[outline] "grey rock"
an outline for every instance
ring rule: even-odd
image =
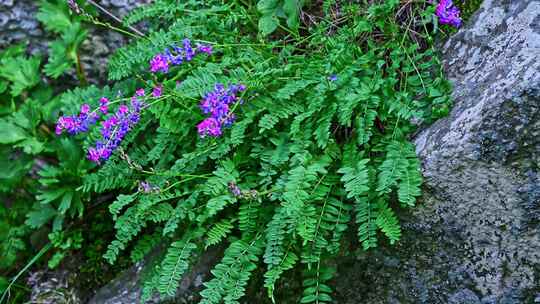
[[[448,304],[481,304],[481,302],[477,295],[472,291],[468,289],[464,289],[458,291],[451,295],[449,299]]]
[[[143,285],[149,274],[156,263],[161,261],[164,253],[164,248],[157,248],[150,256],[123,272],[114,280],[101,288],[95,294],[87,304],[127,304],[140,303],[140,299]],[[183,277],[178,288],[175,297],[161,298],[156,294],[146,304],[167,303],[195,303],[199,299],[198,292],[202,288],[202,283],[210,278],[210,271],[214,264],[219,260],[223,248],[217,247],[213,247],[200,257],[197,262]]]
[[[426,190],[420,205],[410,213],[403,214],[404,238],[398,246],[381,249],[379,253],[363,253],[359,259],[341,262],[336,279],[339,303],[388,303],[395,299],[402,303],[482,303],[533,303],[540,290],[540,181],[538,177],[540,158],[540,1],[526,0],[507,1],[501,0],[486,0],[468,25],[448,40],[442,48],[446,73],[454,85],[454,107],[449,117],[440,120],[416,136],[417,153],[422,161]],[[399,265],[392,266],[382,261],[389,258],[400,260]]]
[[[83,304],[83,296],[79,287],[76,282],[78,281],[78,275],[71,266],[53,270],[48,269],[31,272],[27,280],[28,285],[31,289],[29,303],[54,304],[62,303],[67,304]],[[63,264],[73,264],[74,260],[68,258],[69,262]]]

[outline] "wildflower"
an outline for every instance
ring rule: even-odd
[[[210,114],[210,117],[206,119],[198,125],[199,134],[203,137],[207,135],[216,137],[222,135],[221,126],[229,127],[236,119],[235,115],[231,112],[230,105],[238,102],[242,103],[242,101],[237,95],[237,93],[246,90],[246,86],[242,84],[238,85],[233,84],[227,88],[222,84],[215,84],[214,90],[206,94],[199,105],[201,110],[204,114]]]
[[[191,46],[191,43],[189,39],[184,39],[183,42],[183,48],[185,57],[187,61],[191,61],[195,54],[195,52]]]
[[[102,97],[99,102],[100,104],[99,110],[104,114],[106,114],[108,111],[108,105],[109,101],[108,98],[104,97]]]
[[[436,14],[438,17],[441,24],[447,24],[453,26],[457,28],[461,26],[462,21],[460,17],[460,12],[458,8],[453,4],[452,0],[440,0],[436,8]]]
[[[81,107],[81,114],[88,114],[88,113],[90,110],[90,106],[87,104],[83,104]]]
[[[174,45],[170,48],[165,48],[164,52],[156,55],[151,59],[150,64],[150,72],[155,73],[160,72],[167,73],[170,66],[174,66],[179,65],[186,61],[190,61],[199,53],[205,53],[209,55],[212,53],[212,47],[208,45],[204,45],[198,44],[196,48],[193,48],[190,40],[186,38],[182,42],[182,46],[174,46]]]
[[[161,54],[158,54],[154,56],[150,62],[150,71],[153,73],[160,72],[160,71],[164,73],[168,72],[169,67],[169,63],[166,56]]]
[[[161,84],[153,88],[152,95],[153,97],[157,98],[161,96],[162,95],[162,91],[163,87]]]
[[[240,197],[242,194],[242,192],[240,188],[239,188],[237,184],[231,181],[231,182],[228,183],[228,187],[230,192],[236,197]]]
[[[221,125],[216,119],[212,117],[208,117],[198,124],[197,127],[199,135],[204,138],[206,136],[218,137],[222,135]]]
[[[212,55],[213,50],[211,45],[207,45],[197,44],[197,50],[202,53],[206,53],[208,55]]]
[[[58,119],[55,129],[55,133],[58,135],[62,134],[64,130],[68,133],[72,135],[87,132],[91,124],[95,124],[99,116],[96,112],[90,112],[90,106],[87,104],[83,104],[80,109],[80,113],[78,115],[62,116]]]
[[[338,78],[336,74],[330,74],[332,75],[328,76],[328,80],[332,82],[336,81]]]
[[[149,183],[145,181],[140,181],[142,182],[139,182],[138,190],[141,192],[147,193],[154,192],[159,192],[160,188],[158,186],[154,186]]]
[[[90,160],[99,164],[103,160],[107,160],[119,146],[127,134],[139,120],[139,117],[142,104],[134,95],[130,107],[126,105],[120,105],[117,110],[117,112],[102,122],[101,134],[102,140],[97,141],[95,147],[88,148],[88,157]]]
[[[67,0],[67,3],[69,7],[72,11],[78,15],[80,15],[82,12],[80,8],[77,3],[73,0]]]
[[[137,97],[138,96],[144,96],[145,94],[145,90],[142,88],[138,89],[137,89],[135,93]]]

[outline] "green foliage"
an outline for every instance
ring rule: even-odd
[[[23,91],[31,88],[38,84],[40,80],[39,76],[40,58],[35,56],[28,58],[22,55],[25,49],[20,46],[15,46],[1,53],[0,64],[0,79],[4,79],[10,84],[11,94],[14,97],[19,96]],[[9,138],[2,136],[2,143],[8,143]],[[6,126],[0,129],[5,130],[10,129]],[[15,54],[19,56],[12,56]],[[1,82],[5,84],[7,82]]]
[[[58,39],[50,43],[48,63],[44,67],[45,74],[56,79],[74,66],[77,66],[77,71],[79,78],[83,83],[86,81],[82,73],[79,56],[79,48],[87,35],[87,31],[83,28],[79,17],[70,14],[69,9],[65,1],[50,0],[48,1],[43,0],[38,3],[40,8],[36,17],[45,27],[49,31],[59,35]]]
[[[162,295],[172,295],[180,279],[197,255],[217,244],[229,244],[222,260],[212,271],[213,276],[201,293],[203,303],[238,303],[256,269],[262,269],[265,286],[271,299],[278,302],[280,280],[300,266],[304,271],[302,303],[332,303],[330,283],[333,273],[330,261],[344,251],[344,232],[354,225],[363,248],[367,250],[380,245],[383,235],[391,245],[400,239],[399,208],[413,206],[421,191],[420,165],[409,139],[419,124],[427,124],[448,112],[450,88],[443,78],[437,55],[427,39],[422,47],[417,41],[431,35],[424,23],[431,22],[426,12],[434,9],[424,4],[411,4],[405,21],[396,18],[400,1],[377,2],[371,5],[338,3],[346,16],[336,23],[331,12],[332,3],[325,3],[321,15],[308,28],[300,24],[302,9],[307,15],[317,11],[317,7],[306,6],[302,1],[258,1],[256,7],[236,3],[224,6],[218,1],[189,1],[181,3],[163,0],[133,11],[125,21],[125,25],[151,20],[147,37],[117,51],[110,61],[110,80],[118,80],[135,76],[145,78],[149,61],[155,54],[187,37],[196,42],[214,42],[215,55],[196,59],[173,69],[166,75],[156,74],[151,82],[164,84],[165,92],[160,102],[153,103],[142,123],[122,145],[125,157],[114,156],[98,170],[85,177],[82,188],[86,192],[123,191],[108,208],[116,222],[116,236],[104,257],[111,263],[134,243],[132,257],[138,260],[155,245],[149,238],[161,233],[170,247],[162,263],[155,267],[143,289],[146,300],[157,290]],[[238,119],[223,136],[215,139],[200,139],[193,128],[202,119],[196,102],[217,83],[246,83],[245,104],[235,109]],[[132,190],[142,180],[159,189],[149,193]],[[271,40],[261,40],[248,32],[273,33]],[[410,29],[425,36],[411,38]],[[287,28],[279,26],[280,19],[287,19]],[[255,10],[260,13],[258,22],[251,13]]]
[[[30,260],[47,241],[54,249],[48,260],[48,266],[52,268],[57,267],[64,257],[81,248],[83,239],[79,229],[65,229],[73,224],[73,219],[82,217],[85,208],[84,203],[89,197],[77,190],[91,165],[86,162],[83,151],[79,145],[73,140],[58,138],[51,129],[61,107],[61,99],[52,97],[52,88],[43,82],[44,76],[41,70],[41,58],[37,55],[27,56],[25,45],[13,45],[0,53],[0,133],[0,199],[0,278],[15,276],[25,265],[24,262]],[[28,290],[12,284],[1,296],[17,303]],[[58,20],[50,23],[51,28],[59,26],[62,22]],[[78,103],[71,106],[79,107]],[[29,242],[31,236],[33,243]]]
[[[134,10],[124,20],[124,27],[143,21],[148,24],[146,35],[121,48],[109,59],[109,80],[118,81],[111,87],[77,88],[55,97],[41,82],[39,57],[28,57],[19,45],[2,52],[0,63],[0,93],[7,102],[0,104],[0,166],[10,169],[0,173],[0,196],[9,203],[25,201],[20,210],[0,209],[0,243],[2,268],[16,263],[16,255],[27,248],[24,238],[34,229],[46,230],[55,249],[48,265],[55,268],[69,252],[86,246],[78,226],[88,212],[109,212],[115,230],[99,238],[100,253],[108,263],[139,262],[159,248],[168,248],[146,276],[142,294],[143,303],[157,293],[163,297],[173,296],[183,276],[205,251],[227,248],[201,293],[202,303],[239,303],[249,289],[250,280],[263,283],[272,301],[280,303],[282,281],[302,273],[303,292],[296,296],[301,303],[332,303],[333,260],[346,252],[350,241],[345,236],[347,229],[355,229],[360,244],[366,251],[384,243],[393,244],[400,240],[399,210],[412,207],[421,193],[422,176],[411,138],[418,126],[428,124],[449,112],[449,85],[444,79],[431,36],[433,5],[423,2],[408,2],[403,10],[399,1],[308,1],[286,0],[236,1],[160,0]],[[75,114],[83,102],[95,109],[101,96],[121,102],[141,86],[148,91],[157,84],[163,85],[163,95],[147,103],[138,122],[107,162],[96,167],[85,160],[84,151],[100,138],[99,126],[91,129],[87,135],[69,139],[55,137],[51,129],[58,114]],[[62,1],[42,1],[38,19],[60,38],[52,43],[44,70],[47,76],[56,78],[77,63],[78,51],[86,33],[79,17],[71,15]],[[200,138],[195,127],[203,118],[197,102],[218,83],[244,83],[243,104],[234,105],[235,123],[218,138]],[[148,74],[149,60],[168,47],[180,44],[184,38],[214,46],[213,56],[198,56],[164,73]]]
[[[238,300],[245,295],[245,289],[252,272],[257,268],[256,263],[262,250],[263,243],[261,238],[258,235],[255,239],[248,241],[240,240],[233,242],[225,252],[222,261],[211,270],[215,278],[204,284],[206,289],[200,293],[202,297],[201,304],[220,303],[239,303]]]
[[[81,231],[76,231],[68,233],[61,231],[57,231],[49,234],[49,239],[54,247],[58,249],[48,261],[48,267],[52,269],[57,267],[65,256],[67,251],[72,250],[80,249],[83,241]]]
[[[469,19],[474,12],[476,12],[480,7],[483,2],[483,0],[457,0],[453,2],[460,8],[462,17],[465,21]]]
[[[183,242],[176,242],[172,243],[160,267],[158,291],[163,295],[174,296],[180,280],[183,274],[189,268],[189,258],[193,250],[196,249],[196,245],[187,240]]]
[[[299,14],[304,4],[304,0],[259,0],[257,4],[257,10],[260,12],[261,16],[258,23],[259,29],[262,35],[268,35],[275,31],[278,27],[280,22],[280,18],[286,19],[286,23],[288,27],[294,30],[297,30],[299,26]]]

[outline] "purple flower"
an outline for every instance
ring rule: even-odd
[[[186,38],[186,39],[183,40],[183,50],[187,61],[191,61],[195,54],[195,52],[191,46],[191,44],[190,40]]]
[[[137,97],[138,96],[144,96],[145,94],[145,90],[142,88],[138,89],[137,89],[135,93]]]
[[[119,106],[116,113],[110,116],[101,123],[101,133],[102,139],[96,142],[95,147],[88,148],[88,159],[98,164],[108,159],[120,144],[127,134],[139,120],[140,114],[141,104],[135,96],[132,99],[131,107],[124,105]]]
[[[333,75],[328,76],[328,80],[332,82],[336,81],[338,78],[336,74],[331,74]]]
[[[153,97],[157,98],[161,96],[162,95],[162,91],[163,87],[161,84],[153,88],[152,95]]]
[[[104,97],[102,97],[99,102],[100,104],[99,110],[104,114],[106,114],[108,111],[108,105],[109,101],[108,98]]]
[[[157,54],[151,59],[150,64],[150,72],[155,73],[160,72],[167,73],[170,66],[174,66],[179,65],[186,61],[190,61],[199,53],[205,53],[211,56],[212,50],[212,46],[206,45],[197,44],[197,47],[194,49],[191,44],[190,40],[186,38],[182,42],[182,47],[176,46],[173,45],[171,48],[165,48],[164,52]]]
[[[122,115],[126,115],[124,114],[128,113],[129,110],[127,106],[125,105],[120,105],[118,110],[118,114],[119,112]]]
[[[70,134],[73,135],[85,132],[87,132],[90,126],[96,123],[99,117],[99,115],[96,111],[90,112],[91,109],[89,104],[83,104],[80,109],[80,113],[77,115],[68,115],[59,117],[55,129],[55,134],[60,135],[65,131]]]
[[[169,63],[166,56],[165,56],[161,54],[158,54],[154,56],[150,62],[150,70],[152,73],[161,72],[165,73],[168,72],[169,67]]]
[[[81,105],[81,111],[80,109],[81,114],[88,114],[89,110],[90,112],[90,106],[88,104],[85,104]]]
[[[214,118],[212,117],[208,117],[198,124],[197,127],[199,135],[204,138],[206,136],[219,137],[222,133],[221,126],[219,122]]]
[[[101,156],[100,152],[95,148],[89,148],[88,151],[88,159],[94,162],[98,163]]]
[[[214,90],[206,94],[204,98],[201,101],[199,107],[204,114],[208,114],[211,115],[197,126],[200,136],[204,137],[208,135],[216,137],[222,135],[222,126],[229,127],[234,123],[236,116],[231,111],[231,105],[242,102],[237,95],[240,92],[246,90],[246,86],[242,84],[238,85],[235,84],[231,85],[227,88],[222,84],[219,83],[215,85]]]
[[[440,24],[447,24],[453,26],[457,28],[461,26],[462,21],[460,17],[460,12],[458,8],[453,4],[452,0],[440,0],[436,8],[436,15],[438,16]]]
[[[228,187],[230,192],[236,197],[240,197],[242,194],[242,192],[240,188],[239,188],[237,184],[231,181],[231,182],[228,183]]]
[[[213,49],[211,45],[207,45],[197,44],[197,50],[202,53],[205,53],[209,55],[212,55]]]

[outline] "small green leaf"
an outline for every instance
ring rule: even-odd
[[[58,208],[58,210],[61,214],[65,214],[68,209],[70,208],[73,196],[73,192],[69,191],[67,192],[66,192],[62,198],[61,202]]]
[[[51,269],[53,269],[55,268],[60,264],[64,257],[64,252],[60,251],[58,251],[49,259],[48,263],[48,267]]]

